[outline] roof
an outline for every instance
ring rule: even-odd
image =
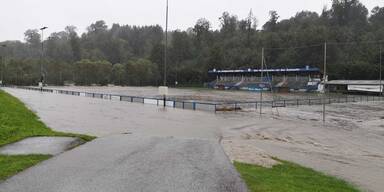
[[[316,67],[311,67],[307,66],[303,68],[289,68],[271,69],[262,69],[264,70],[258,69],[248,69],[230,70],[220,70],[214,69],[207,72],[210,74],[224,74],[243,73],[259,73],[263,72],[268,73],[266,72],[273,73],[287,73],[285,72],[311,73],[315,72],[316,73],[320,73],[320,69]]]
[[[326,82],[326,84],[331,85],[380,85],[380,80],[333,80]],[[381,85],[384,85],[384,79],[381,83]]]

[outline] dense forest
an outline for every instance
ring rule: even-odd
[[[219,18],[221,24],[218,29],[213,29],[209,21],[203,18],[198,20],[195,25],[184,31],[177,30],[169,32],[167,61],[168,59],[167,76],[168,84],[173,86],[176,81],[182,85],[201,84],[210,81],[207,71],[214,68],[221,69],[259,68],[261,61],[261,49],[265,47],[265,58],[267,67],[271,68],[280,67],[302,67],[306,65],[315,66],[322,69],[324,54],[324,43],[327,42],[328,55],[327,53],[328,71],[331,79],[378,79],[379,75],[380,47],[384,42],[384,7],[376,7],[370,11],[361,3],[357,0],[333,0],[331,7],[323,9],[321,14],[309,11],[303,11],[288,19],[280,20],[277,11],[271,11],[269,21],[259,27],[256,19],[251,11],[247,18],[240,19],[235,15],[225,12]],[[111,83],[119,85],[161,85],[164,63],[164,56],[165,32],[161,26],[136,26],[115,24],[108,26],[102,19],[90,25],[85,33],[77,34],[75,26],[67,26],[64,31],[52,33],[43,43],[38,29],[30,29],[25,32],[25,42],[17,41],[6,41],[0,43],[1,73],[4,83],[23,85],[37,84],[40,80],[40,64],[42,64],[46,83],[60,85],[73,82],[79,85],[99,84],[104,85]],[[40,47],[44,43],[44,52]]]

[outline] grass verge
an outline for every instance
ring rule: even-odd
[[[24,104],[14,97],[5,92],[0,89],[0,146],[1,146],[21,140],[27,137],[46,136],[63,136],[78,137],[86,141],[94,140],[94,137],[85,135],[73,134],[68,133],[56,132],[52,130],[39,120],[38,116],[28,109]]]
[[[76,134],[57,132],[52,130],[39,120],[38,116],[28,109],[24,104],[14,97],[0,90],[0,147],[10,143],[16,142],[28,137],[47,136],[58,136],[79,137],[85,141],[89,141],[95,138],[91,136]],[[49,158],[49,155],[30,155],[12,156],[0,155],[0,180],[3,180],[8,177],[40,162]]]
[[[236,162],[234,164],[236,168],[239,172],[246,183],[251,192],[358,192],[359,190],[352,185],[342,180],[301,166],[296,164],[285,161],[281,161],[281,165],[276,165],[272,168],[265,168],[260,166],[247,164]]]
[[[50,155],[24,155],[12,156],[0,155],[0,181],[4,180],[10,176],[15,174],[42,161],[47,159],[51,157]]]

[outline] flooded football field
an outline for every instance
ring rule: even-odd
[[[272,157],[295,162],[300,164],[347,180],[367,191],[384,191],[384,185],[382,181],[384,174],[384,102],[363,102],[332,104],[326,106],[326,120],[322,121],[322,105],[293,106],[282,108],[265,108],[262,115],[254,111],[220,112],[216,113],[186,110],[134,103],[58,94],[7,88],[5,90],[23,101],[30,108],[37,113],[46,124],[55,130],[68,132],[81,133],[99,136],[122,134],[187,138],[215,139],[220,142],[231,160],[262,165],[267,167],[276,164]],[[211,98],[252,100],[258,97],[258,93],[228,91],[218,91],[202,89],[169,89],[171,96],[187,98],[192,97]],[[157,94],[157,88],[153,87],[54,87],[59,89],[142,96],[152,96]],[[288,97],[316,96],[316,94],[281,94]],[[265,97],[273,97],[267,93]]]

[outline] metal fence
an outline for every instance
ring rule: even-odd
[[[275,108],[291,106],[312,105],[317,105],[337,103],[362,102],[377,101],[384,101],[384,97],[377,96],[357,95],[350,96],[349,94],[345,96],[336,96],[320,98],[311,98],[289,99],[271,100],[248,102],[210,102],[188,101],[166,100],[164,104],[168,107],[184,109],[207,111],[217,112],[220,111],[236,111],[245,109],[248,110],[257,109],[260,107],[267,108],[265,107]],[[43,92],[87,97],[111,100],[123,101],[127,102],[136,103],[148,104],[152,105],[163,106],[164,102],[163,98],[157,98],[134,96],[111,94],[74,91],[42,88],[32,87],[28,87],[12,86],[12,88],[16,88]]]
[[[217,104],[217,111],[237,110],[248,109],[257,109],[262,106],[263,107],[277,108],[281,107],[294,106],[300,106],[305,105],[309,106],[314,105],[318,105],[338,103],[366,102],[379,101],[384,101],[384,96],[378,96],[356,95],[353,96],[337,96],[321,98],[310,98],[302,99],[304,98],[296,99],[286,99],[274,100],[259,102],[261,101],[249,102],[239,102],[227,103]]]

